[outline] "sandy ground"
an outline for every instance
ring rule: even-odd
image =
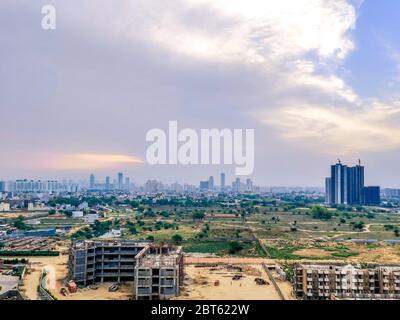
[[[233,265],[244,264],[256,265],[264,263],[268,265],[269,264],[275,264],[275,261],[270,259],[256,258],[238,258],[230,257],[226,258],[220,257],[222,258],[216,257],[192,257],[188,256],[190,257],[185,257],[185,264],[229,264]]]
[[[82,289],[79,289],[77,293],[70,294],[66,296],[61,295],[59,289],[63,288],[62,282],[57,282],[57,291],[52,291],[56,298],[60,300],[129,300],[132,296],[133,291],[133,287],[132,283],[128,284],[123,284],[117,292],[109,292],[108,289],[113,283],[105,283],[94,286],[98,289],[91,289],[91,287],[87,287]]]
[[[314,258],[320,257],[322,258],[331,256],[331,253],[322,249],[315,249],[309,248],[311,249],[303,249],[293,252],[293,254],[298,255],[304,257]]]
[[[227,266],[211,267],[198,267],[190,265],[185,268],[186,275],[185,288],[178,300],[269,300],[280,300],[279,296],[267,275],[260,265],[251,265],[243,266],[244,270],[241,274],[244,276],[239,280],[232,280],[232,276],[241,273],[234,270],[228,269]],[[291,284],[279,280],[278,284],[287,299],[292,299],[291,292]],[[257,285],[254,280],[258,277],[263,279],[270,283],[267,285]],[[218,286],[214,286],[217,280],[220,282]]]
[[[47,211],[42,211],[38,212],[5,212],[0,213],[0,218],[8,219],[12,219],[17,218],[20,216],[27,217],[31,217],[47,213]]]
[[[400,246],[397,245],[395,246],[382,245],[376,248],[369,248],[364,246],[351,245],[349,248],[360,253],[359,255],[349,258],[348,262],[367,262],[371,263],[392,264],[400,264]]]
[[[26,259],[29,259],[29,267],[24,279],[23,284],[21,288],[22,293],[30,300],[38,300],[37,289],[39,284],[40,278],[41,273],[44,268],[49,271],[54,270],[56,275],[56,279],[64,279],[67,273],[67,267],[68,255],[62,255],[55,257],[26,257]]]

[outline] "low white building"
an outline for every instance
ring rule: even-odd
[[[73,211],[72,214],[72,218],[76,219],[79,218],[83,218],[84,214],[84,212],[82,211]]]
[[[10,210],[10,204],[8,203],[0,203],[0,212],[9,212]]]
[[[122,234],[121,230],[112,229],[112,230],[105,234],[100,237],[100,238],[104,239],[107,239],[118,238],[122,236]]]
[[[87,223],[92,224],[99,219],[99,215],[97,214],[88,214],[84,216],[84,221]]]

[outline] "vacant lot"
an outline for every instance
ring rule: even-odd
[[[200,267],[193,265],[186,267],[187,278],[185,282],[185,288],[179,300],[250,300],[280,300],[279,296],[267,275],[260,265],[244,266],[236,266]],[[286,299],[293,299],[291,292],[291,284],[281,281],[277,281],[283,292]],[[256,285],[255,278],[261,278],[267,281],[268,285]],[[243,276],[238,280],[233,280],[232,277],[236,275]],[[234,268],[240,268],[243,270],[237,269]],[[218,285],[215,284],[218,280]]]

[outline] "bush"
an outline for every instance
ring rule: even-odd
[[[311,208],[311,212],[312,216],[314,219],[329,220],[332,218],[332,213],[328,211],[325,207],[319,206],[314,206]]]
[[[180,234],[176,234],[172,236],[171,239],[175,244],[179,244],[182,243],[183,239],[183,238]]]
[[[230,243],[229,253],[231,254],[235,254],[242,250],[243,250],[243,245],[238,242],[235,241]]]

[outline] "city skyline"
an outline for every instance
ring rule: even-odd
[[[5,120],[0,127],[1,146],[6,155],[0,159],[0,179],[11,179],[15,177],[37,177],[81,179],[91,172],[105,176],[111,171],[122,171],[140,181],[158,178],[164,181],[183,180],[194,183],[211,174],[215,176],[221,171],[233,177],[234,166],[151,166],[146,163],[146,133],[154,128],[167,129],[169,121],[177,120],[181,129],[190,128],[197,131],[203,128],[250,128],[255,130],[255,171],[251,178],[259,184],[284,185],[321,185],[321,176],[326,176],[326,166],[338,156],[348,163],[359,158],[371,169],[367,184],[400,188],[400,161],[399,48],[396,32],[400,26],[396,14],[400,9],[399,1],[342,0],[335,3],[309,0],[281,1],[252,0],[248,2],[219,0],[172,0],[167,7],[159,0],[148,2],[121,0],[118,6],[111,6],[106,0],[86,1],[78,9],[70,2],[51,0],[46,3],[54,6],[58,16],[56,30],[46,31],[41,28],[41,2],[4,0],[0,5],[0,18],[4,23],[0,36],[7,50],[2,50],[0,83],[1,90],[0,117]]]

